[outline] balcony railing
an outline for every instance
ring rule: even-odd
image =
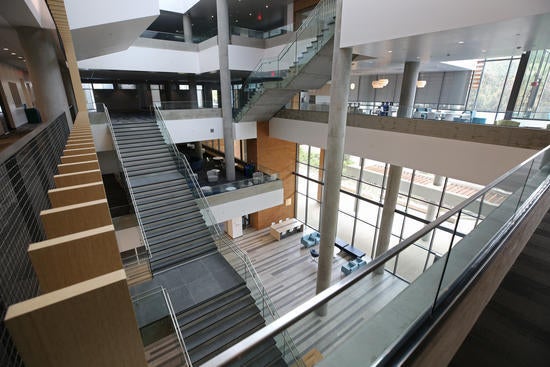
[[[417,278],[394,299],[385,319],[381,315],[385,310],[380,311],[375,318],[363,317],[354,321],[352,325],[343,325],[339,343],[352,343],[360,339],[363,348],[357,352],[362,365],[385,365],[391,357],[394,362],[400,345],[428,320],[432,320],[457,297],[498,249],[506,237],[512,232],[550,187],[550,145],[543,150],[505,174],[428,225],[355,272],[255,333],[204,364],[208,367],[227,365],[244,353],[253,349],[264,341],[288,330],[303,330],[307,325],[303,320],[316,320],[316,329],[331,322],[335,312],[343,312],[342,303],[346,301],[351,305],[364,294],[375,291],[370,275],[378,268],[393,260],[399,255],[411,250],[426,236],[433,236],[440,227],[452,228],[452,234],[448,236],[447,253],[439,259],[434,259],[430,267],[418,273]],[[479,213],[493,191],[508,194],[506,198],[480,221],[476,219],[472,226],[472,213]],[[315,313],[322,305],[328,308],[328,315],[321,317]],[[457,235],[459,228],[468,229],[468,235],[461,239]],[[407,311],[395,318],[400,308]],[[384,328],[383,336],[380,332],[380,328]],[[354,333],[345,331],[352,328]],[[368,343],[374,339],[377,343]]]

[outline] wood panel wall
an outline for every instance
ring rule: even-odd
[[[26,366],[31,367],[74,367],[127,366],[146,367],[145,356],[128,288],[124,271],[120,270],[57,290],[11,306],[8,310],[5,320],[8,329]]]
[[[53,291],[111,272],[122,269],[122,264],[119,254],[115,232],[113,225],[95,228],[85,231],[74,233],[44,241],[31,244],[28,249],[28,253],[38,278],[41,290],[44,293]]]
[[[272,222],[276,222],[281,219],[294,217],[295,209],[295,193],[296,189],[294,172],[296,164],[296,144],[294,143],[270,137],[269,134],[269,122],[258,122],[257,127],[257,139],[249,140],[247,144],[248,160],[253,163],[261,170],[268,173],[274,172],[279,174],[279,178],[283,180],[284,200],[284,204],[254,213],[250,217],[252,227],[259,229],[269,227]]]
[[[41,217],[48,240],[31,244],[28,252],[43,294],[35,298],[9,306],[5,322],[21,356],[26,366],[91,366],[146,366],[145,355],[128,288],[126,276],[120,257],[93,141],[87,112],[79,112],[70,135],[54,180],[56,188],[47,192],[53,208],[41,212]]]

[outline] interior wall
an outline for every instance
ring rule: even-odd
[[[111,112],[134,112],[140,110],[140,101],[137,90],[128,90],[114,89],[112,90],[94,90],[94,97],[97,104],[104,103]]]
[[[0,81],[2,92],[5,97],[5,107],[8,111],[4,111],[9,125],[13,128],[20,126],[28,122],[24,110],[23,104],[32,105],[32,101],[28,100],[29,96],[28,92],[24,90],[24,82],[29,80],[27,73],[4,63],[0,63]],[[16,100],[13,95],[9,83],[14,83],[19,95],[19,99],[21,100],[21,105],[16,105]]]
[[[296,185],[295,176],[291,173],[295,170],[296,160],[296,144],[291,142],[269,137],[269,122],[257,122],[257,139],[252,139],[247,142],[247,147],[248,161],[255,164],[257,168],[267,173],[278,173],[280,178],[283,182],[283,204],[278,206],[256,212],[250,215],[251,225],[255,228],[260,229],[265,228],[270,226],[272,222],[276,222],[281,219],[294,217],[295,207],[295,197]]]

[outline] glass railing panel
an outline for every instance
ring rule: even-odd
[[[326,357],[325,366],[343,362],[347,365],[361,365],[382,364],[403,338],[418,327],[438,310],[442,304],[462,291],[465,282],[470,279],[499,247],[502,240],[522,218],[522,214],[533,207],[542,194],[550,188],[550,146],[507,173],[422,229],[368,264],[362,264],[356,261],[348,263],[345,272],[350,273],[336,284],[288,313],[237,345],[232,352],[223,353],[210,361],[204,366],[225,365],[239,353],[240,348],[250,348],[285,329],[295,341],[298,349],[305,354],[313,347]],[[395,268],[397,277],[387,271],[375,275],[375,269],[384,264]],[[326,304],[326,316],[319,316],[315,310]],[[361,353],[357,353],[358,345],[365,346]],[[426,240],[429,239],[429,253],[426,252]],[[362,309],[362,302],[368,302],[368,307]],[[349,322],[349,315],[353,315],[353,322]]]
[[[184,35],[180,33],[173,33],[157,31],[149,30],[145,30],[140,36],[141,38],[145,38],[163,40],[181,42],[186,42]]]

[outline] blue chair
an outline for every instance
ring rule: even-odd
[[[358,268],[358,266],[356,262],[355,261],[351,261],[347,263],[343,265],[342,264],[341,270],[345,275],[349,275],[352,272]]]
[[[315,239],[312,239],[310,234],[309,234],[302,236],[300,241],[304,248],[308,248],[313,246],[316,245]]]

